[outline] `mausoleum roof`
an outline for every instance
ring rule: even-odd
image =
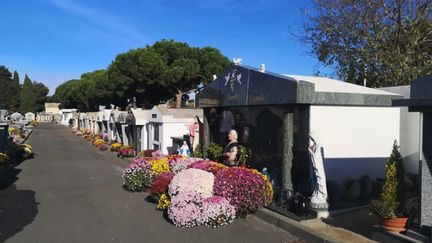
[[[315,84],[315,92],[322,92],[345,93],[370,94],[381,95],[397,95],[397,94],[389,92],[382,90],[366,87],[346,82],[339,80],[332,79],[325,77],[310,76],[290,75],[284,75],[292,78],[298,82],[300,81],[304,81]]]
[[[135,120],[135,125],[146,125],[148,122],[148,115],[150,110],[146,110],[139,108],[132,108],[131,110],[134,116]]]
[[[432,112],[432,75],[428,75],[415,80],[411,82],[410,95],[410,99],[403,99],[393,101],[393,106],[409,106],[410,111],[425,111]]]
[[[283,75],[266,71],[261,71],[255,68],[237,65],[233,65],[219,76],[218,78],[209,84],[197,95],[199,107],[221,107],[244,106],[267,105],[290,105],[299,104],[322,105],[340,105],[373,106],[391,106],[391,100],[401,98],[401,95],[381,90],[366,87],[328,78],[322,77],[291,75]]]

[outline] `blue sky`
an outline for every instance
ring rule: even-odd
[[[242,64],[257,67],[263,62],[268,70],[279,73],[311,75],[319,70],[327,74],[332,70],[320,66],[316,59],[307,54],[309,48],[291,36],[290,32],[299,33],[302,21],[302,9],[311,9],[310,1],[292,0],[229,0],[207,1],[129,0],[20,0],[2,0],[0,19],[3,28],[0,37],[0,65],[5,65],[12,71],[17,70],[23,79],[25,73],[33,80],[42,82],[48,86],[51,95],[59,84],[73,78],[78,78],[82,73],[105,68],[114,60],[117,54],[153,43],[163,38],[186,42],[193,46],[210,46],[220,49],[222,53],[231,59],[235,57],[243,59]]]

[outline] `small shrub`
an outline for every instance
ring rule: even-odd
[[[246,166],[247,160],[248,162],[250,158],[251,160],[252,155],[252,151],[251,150],[246,148],[245,146],[239,145],[238,152],[238,160],[241,165]]]
[[[369,209],[371,213],[373,213],[383,218],[396,218],[396,210],[399,203],[396,201],[397,197],[397,178],[396,167],[395,163],[386,163],[386,168],[385,181],[383,186],[383,190],[378,200],[375,199],[371,201]]]
[[[202,149],[201,144],[198,144],[196,148],[192,151],[192,157],[201,158],[203,158]]]
[[[208,147],[208,158],[211,160],[216,161],[220,161],[223,154],[223,147],[215,143],[210,143]]]

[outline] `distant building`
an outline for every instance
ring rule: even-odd
[[[60,103],[45,103],[45,113],[58,114],[60,114],[59,107]]]
[[[45,111],[41,112],[37,114],[37,121],[42,122],[51,122],[56,121],[57,123],[60,119],[60,112],[59,107],[60,103],[45,103]]]

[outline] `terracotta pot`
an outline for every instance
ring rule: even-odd
[[[408,218],[409,217],[406,217],[402,218],[384,219],[380,219],[380,227],[388,231],[395,232],[401,232],[405,230],[405,226],[407,222]]]

